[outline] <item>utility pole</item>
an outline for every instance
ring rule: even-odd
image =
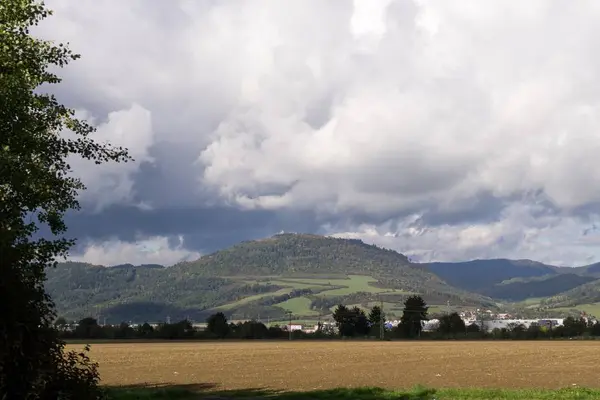
[[[380,340],[384,340],[384,326],[385,320],[383,312],[383,302],[384,301],[380,300]]]
[[[291,330],[292,322],[292,311],[287,310],[285,313],[288,314],[289,318],[288,332],[289,334],[289,340],[292,340],[292,328]]]
[[[483,338],[485,335],[485,330],[484,319],[485,313],[483,310],[477,309],[477,311],[481,320],[481,332]]]

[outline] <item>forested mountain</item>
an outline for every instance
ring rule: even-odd
[[[427,269],[437,275],[451,285],[471,291],[480,291],[500,283],[504,281],[519,277],[520,278],[539,277],[547,275],[554,275],[559,273],[559,268],[529,260],[489,259],[491,260],[476,260],[464,262],[444,263],[446,262],[436,262],[427,264]]]
[[[553,296],[596,280],[600,277],[600,264],[574,268],[558,267],[529,260],[490,259],[492,260],[475,260],[466,262],[446,263],[441,262],[427,264],[427,269],[437,275],[451,285],[465,290],[505,301],[521,301],[526,299]]]
[[[171,267],[156,265],[135,266],[128,264],[108,267],[79,263],[66,263],[48,272],[47,289],[56,302],[60,313],[72,318],[100,314],[116,322],[123,320],[163,320],[167,317],[203,319],[216,309],[243,318],[260,315],[280,319],[288,308],[302,316],[328,315],[330,308],[341,302],[347,304],[368,304],[377,300],[399,305],[410,293],[420,293],[431,304],[445,305],[448,301],[454,305],[494,307],[496,299],[502,302],[516,302],[531,298],[560,296],[551,301],[557,304],[577,304],[583,301],[600,301],[600,264],[576,268],[561,268],[528,260],[477,260],[459,263],[413,264],[402,254],[355,240],[304,234],[281,234],[265,239],[245,242],[200,258],[196,261],[180,263]]]
[[[380,248],[355,239],[344,239],[305,234],[280,234],[269,238],[241,243],[191,262],[183,263],[177,266],[190,269],[209,276],[257,276],[291,274],[323,274],[330,273],[353,274],[387,273],[404,275],[420,279],[439,279],[431,274],[413,268],[407,257],[394,251]]]
[[[576,274],[563,273],[560,274],[529,278],[516,278],[493,285],[477,292],[493,298],[519,302],[531,298],[538,298],[552,296],[580,286],[597,279],[596,277],[584,276]]]
[[[349,297],[358,303],[383,299],[395,302],[412,293],[421,293],[433,301],[444,302],[450,300],[457,304],[490,304],[492,300],[450,286],[437,276],[418,265],[411,264],[404,255],[355,240],[300,234],[280,234],[267,239],[245,242],[203,257],[193,262],[182,263],[166,268],[157,265],[143,266],[122,265],[110,268],[79,263],[65,263],[48,272],[47,289],[56,302],[60,313],[75,318],[80,316],[100,313],[110,318],[127,319],[164,319],[167,315],[173,318],[190,316],[200,319],[218,307],[231,313],[255,314],[281,316],[284,310],[276,305],[296,296],[308,303],[307,314],[327,314],[329,307]],[[348,275],[368,277],[372,282],[347,279]]]

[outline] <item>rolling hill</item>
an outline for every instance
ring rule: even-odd
[[[244,242],[193,261],[165,267],[155,265],[135,266],[126,264],[111,268],[80,263],[64,263],[48,272],[47,290],[55,301],[59,314],[72,318],[99,314],[116,323],[123,320],[144,321],[156,321],[189,317],[199,321],[216,310],[222,310],[234,318],[262,317],[283,318],[285,310],[292,308],[298,318],[330,314],[330,307],[342,302],[349,304],[366,304],[375,300],[398,305],[411,293],[421,293],[430,304],[444,304],[449,300],[454,304],[494,306],[491,299],[452,286],[420,265],[411,264],[404,255],[355,240],[300,234],[283,234],[260,240]]]

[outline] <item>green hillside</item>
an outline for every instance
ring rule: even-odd
[[[541,301],[541,305],[551,308],[558,308],[573,307],[582,304],[591,304],[600,302],[600,280],[595,280],[550,297]]]
[[[48,272],[47,290],[56,302],[59,313],[71,319],[98,314],[114,322],[125,320],[140,321],[161,321],[168,317],[201,320],[216,310],[222,310],[233,318],[267,317],[282,318],[288,309],[300,317],[327,315],[330,307],[338,303],[359,304],[382,300],[387,303],[399,305],[410,293],[420,293],[432,304],[444,304],[449,300],[454,304],[494,306],[491,299],[450,286],[438,277],[420,266],[409,263],[406,257],[396,252],[368,245],[360,241],[299,234],[284,234],[261,240],[245,242],[203,257],[193,262],[182,263],[166,268],[154,265],[144,266],[123,265],[109,268],[79,263],[66,263]]]

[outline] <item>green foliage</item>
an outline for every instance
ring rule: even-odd
[[[126,150],[94,142],[90,135],[95,129],[74,117],[74,112],[58,103],[54,96],[39,92],[42,85],[59,83],[61,79],[51,71],[79,57],[63,45],[37,39],[28,30],[50,14],[43,4],[32,0],[3,0],[0,4],[0,255],[0,373],[0,398],[13,399],[98,398],[96,365],[83,354],[64,353],[64,344],[53,327],[54,305],[44,289],[47,268],[55,266],[57,258],[65,257],[73,241],[63,237],[66,227],[63,218],[66,211],[78,208],[77,195],[85,186],[73,176],[67,158],[77,156],[98,163],[129,160]],[[51,234],[50,238],[36,238],[36,234],[43,225]]]
[[[357,307],[349,308],[343,305],[339,305],[333,313],[333,319],[335,320],[340,336],[344,337],[365,336],[369,334],[369,330],[370,328],[368,319],[366,316],[364,311]]]
[[[340,273],[344,275],[355,273],[362,275],[380,274],[384,272],[402,274],[408,277],[425,277],[427,273],[419,271],[410,271],[406,268],[410,265],[406,257],[396,252],[368,245],[358,240],[332,238],[315,235],[301,234],[282,234],[262,240],[245,242],[207,256],[193,262],[183,263],[185,268],[200,269],[209,276],[237,276],[241,275],[252,276],[299,274],[309,273],[314,274]]]
[[[266,296],[280,289],[278,286],[253,284],[221,278],[201,276],[187,271],[176,271],[169,268],[141,266],[137,267],[131,266],[113,267],[109,268],[81,263],[66,262],[54,269],[48,270],[47,290],[57,303],[59,312],[70,318],[76,318],[96,312],[100,312],[114,323],[124,320],[133,320],[137,322],[163,320],[168,316],[180,320],[187,316],[199,320],[205,319],[210,313],[199,313],[198,310],[211,308],[259,293]]]
[[[423,327],[422,322],[428,320],[428,308],[426,303],[421,296],[413,295],[406,300],[404,304],[404,308],[402,317],[396,331],[399,337],[411,338],[420,337]]]
[[[261,322],[252,320],[228,324],[223,313],[216,313],[207,319],[208,325],[205,330],[200,329],[196,330],[186,319],[172,324],[166,323],[160,324],[155,328],[145,323],[134,328],[123,322],[120,324],[99,326],[94,318],[84,318],[75,326],[70,325],[60,333],[62,338],[73,340],[99,340],[160,339],[164,340],[183,339],[195,340],[200,339],[288,339],[288,333],[285,326],[288,322],[283,320],[284,329],[278,325],[266,326]],[[569,317],[565,319],[562,326],[551,326],[543,321],[538,324],[532,324],[527,328],[521,324],[510,324],[504,328],[496,328],[491,331],[481,331],[479,325],[473,324],[466,327],[457,315],[452,314],[441,317],[441,325],[433,332],[423,332],[415,335],[422,340],[466,339],[471,340],[483,339],[506,340],[566,339],[579,338],[596,339],[600,337],[600,323],[586,323],[585,319]],[[372,324],[362,310],[357,307],[337,306],[335,314],[338,336],[331,325],[319,323],[318,331],[311,333],[297,331],[293,332],[293,339],[326,339],[379,337],[380,332],[378,324]],[[385,338],[411,338],[408,324],[400,324],[390,332],[384,330]]]
[[[95,318],[87,317],[81,320],[80,320],[75,331],[75,335],[80,338],[87,339],[100,337],[101,328]]]
[[[376,325],[374,324],[379,324],[380,322],[385,320],[385,317],[380,306],[376,305],[374,306],[373,306],[369,314],[368,319],[371,324]]]
[[[579,304],[587,304],[600,302],[600,280],[597,280],[578,286],[572,289],[543,300],[541,301],[541,305],[546,307],[555,308],[573,307]]]
[[[217,313],[212,315],[207,319],[207,326],[206,331],[210,334],[214,335],[214,337],[219,338],[224,338],[228,335],[230,328],[228,324],[227,319],[221,311]]]
[[[466,326],[464,322],[460,316],[456,313],[450,313],[452,314],[442,316],[439,320],[439,325],[437,329],[438,333],[445,335],[449,337],[455,337],[459,335],[465,336],[466,332]]]
[[[65,354],[63,360],[57,364],[57,369],[51,382],[46,389],[43,398],[46,399],[99,399],[104,397],[104,392],[99,386],[99,375],[96,363],[92,362],[88,355],[90,350],[90,346],[85,346],[82,352],[70,351]]]

